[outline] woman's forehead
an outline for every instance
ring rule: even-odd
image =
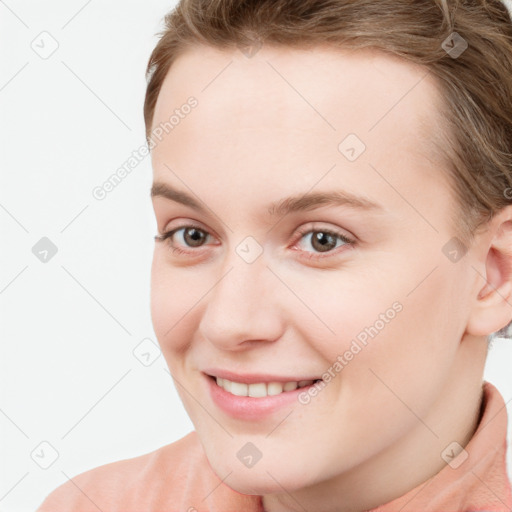
[[[321,179],[324,186],[341,185],[348,191],[364,191],[371,197],[389,201],[388,207],[397,202],[397,195],[378,174],[405,188],[416,189],[420,181],[425,193],[429,192],[426,181],[433,190],[446,188],[444,172],[433,160],[430,141],[439,125],[435,111],[437,93],[425,69],[381,52],[339,52],[331,48],[306,51],[264,47],[250,59],[239,51],[222,51],[211,49],[189,51],[178,59],[165,80],[156,107],[153,128],[164,125],[172,114],[192,96],[198,103],[167,133],[162,129],[162,139],[152,151],[155,179],[172,179],[164,163],[174,168],[199,188],[205,176],[215,176],[217,181],[242,190],[248,187],[261,192],[267,184],[272,184],[272,189],[290,193],[290,179],[302,191]],[[334,173],[327,172],[335,165]]]
[[[424,147],[430,131],[439,129],[437,105],[441,105],[434,79],[427,70],[395,56],[375,51],[351,51],[320,47],[306,50],[263,46],[256,55],[248,59],[240,50],[222,50],[201,47],[189,50],[175,61],[162,86],[155,109],[153,128],[168,121],[170,115],[192,96],[197,97],[197,106],[177,127],[163,137],[178,150],[189,146],[191,140],[205,149],[210,146],[221,152],[219,145],[236,144],[246,153],[259,144],[264,144],[266,151],[279,152],[280,148],[290,151],[298,151],[312,144],[321,152],[333,150],[352,132],[372,151],[385,150],[410,154],[415,153],[428,158],[430,148]],[[159,144],[155,152],[163,151],[165,144]]]

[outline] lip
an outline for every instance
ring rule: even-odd
[[[313,384],[290,391],[286,391],[279,394],[259,398],[246,396],[237,396],[228,392],[216,384],[215,378],[205,373],[203,374],[211,398],[214,404],[221,410],[228,415],[234,418],[249,421],[261,420],[286,407],[298,403],[298,395],[303,392],[307,391]],[[237,376],[238,379],[244,377],[248,380],[237,380],[239,382],[251,383],[260,382],[286,382],[282,379],[272,377],[268,380],[268,376],[244,375],[246,376]],[[316,379],[297,379],[293,378],[286,381],[301,380],[318,380]],[[235,378],[217,376],[221,378],[226,378],[229,380],[236,380]],[[224,376],[229,373],[223,372]]]
[[[277,382],[284,383],[292,381],[314,380],[321,380],[321,376],[299,376],[295,375],[289,376],[282,376],[260,373],[238,374],[227,370],[213,368],[202,370],[206,375],[226,379],[233,381],[247,384]]]

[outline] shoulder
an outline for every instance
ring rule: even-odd
[[[206,465],[203,451],[196,432],[192,431],[180,439],[151,452],[139,456],[110,463],[91,469],[71,478],[51,492],[35,512],[82,512],[123,510],[125,512],[139,510],[146,506],[157,505],[164,499],[173,499],[173,494],[177,496],[191,471],[199,470]]]

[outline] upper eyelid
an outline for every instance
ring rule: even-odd
[[[218,238],[216,234],[209,229],[202,226],[199,221],[185,221],[187,220],[181,222],[181,224],[175,226],[177,227],[167,228],[167,227],[172,221],[165,224],[164,228],[161,232],[162,236],[170,232],[175,232],[181,230],[181,229],[194,228],[201,230],[210,235]]]

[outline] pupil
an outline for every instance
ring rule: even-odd
[[[323,232],[317,232],[315,236],[313,236],[313,245],[315,245],[317,241],[318,242],[320,243],[319,249],[323,252],[335,246],[337,244],[336,243],[333,236],[329,234],[327,234]],[[329,243],[329,238],[331,241],[331,243]]]
[[[194,228],[189,228],[186,233],[188,233],[186,234],[192,233],[191,237],[194,242],[201,241],[202,235],[200,231]]]

